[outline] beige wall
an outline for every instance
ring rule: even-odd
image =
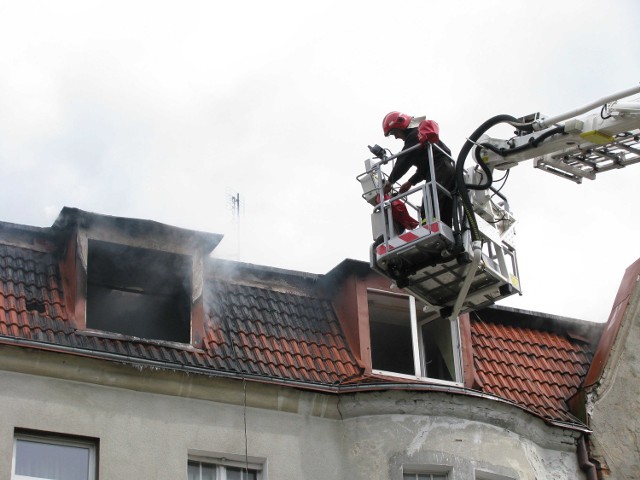
[[[0,480],[10,479],[14,428],[24,428],[99,438],[99,479],[175,480],[186,477],[187,458],[190,451],[236,454],[245,453],[244,419],[246,414],[248,455],[266,459],[268,480],[401,479],[402,466],[439,465],[452,467],[451,480],[470,479],[476,469],[523,480],[584,478],[577,465],[574,443],[576,435],[567,430],[549,426],[517,408],[494,400],[442,393],[374,392],[338,396],[307,392],[281,386],[258,384],[227,379],[213,379],[198,375],[127,366],[108,362],[0,346],[0,403],[4,409],[0,419]]]
[[[615,343],[602,374],[600,381],[589,391],[587,410],[589,417],[589,425],[593,431],[591,438],[593,457],[611,471],[611,479],[640,478],[640,420],[637,415],[640,410],[640,289],[637,285],[627,305],[622,305],[626,310]]]

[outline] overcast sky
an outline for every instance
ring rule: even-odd
[[[2,176],[0,221],[49,227],[64,205],[109,215],[149,219],[186,228],[226,234],[215,254],[248,262],[323,274],[346,258],[367,260],[370,241],[369,205],[361,199],[361,188],[355,177],[362,172],[368,144],[377,143],[397,152],[402,143],[382,136],[381,119],[391,109],[435,119],[441,126],[441,136],[456,156],[467,136],[485,120],[501,112],[518,116],[538,111],[554,116],[640,83],[640,4],[636,1],[403,1],[172,1],[4,1],[0,1],[0,161]],[[597,321],[606,320],[625,269],[640,256],[639,188],[640,166],[608,173],[595,181],[577,185],[534,169],[529,161],[514,168],[504,189],[518,220],[517,239],[523,295],[504,301],[502,305]],[[242,209],[239,228],[232,222],[230,197],[239,192]]]

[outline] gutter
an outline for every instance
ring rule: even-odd
[[[498,396],[462,387],[434,384],[391,382],[384,382],[372,384],[346,385],[338,383],[330,385],[248,373],[229,372],[207,368],[154,360],[107,352],[97,352],[76,347],[53,344],[13,337],[0,336],[0,345],[24,347],[56,353],[61,353],[100,360],[109,360],[135,367],[139,366],[183,372],[200,374],[209,377],[230,379],[243,381],[247,380],[274,385],[278,385],[330,394],[342,394],[394,390],[417,391],[429,391],[464,395],[470,397],[494,401],[513,406],[539,418],[549,425],[587,434],[591,432],[586,426],[547,418],[525,407]]]
[[[580,469],[586,474],[587,480],[598,480],[597,471],[596,465],[591,462],[588,453],[586,435],[582,435],[578,441],[577,448],[577,452]]]

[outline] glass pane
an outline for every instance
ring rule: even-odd
[[[211,464],[202,464],[202,475],[201,480],[216,480],[216,466]]]
[[[87,480],[89,476],[90,448],[84,447],[56,444],[51,444],[33,440],[18,439],[16,443],[16,457],[15,474],[20,475],[51,480]]]
[[[377,294],[369,292],[369,310],[372,365],[374,369],[404,374],[416,375],[414,364],[409,297],[403,297]]]
[[[437,319],[425,324],[422,328],[422,334],[424,349],[423,353],[425,361],[426,370],[423,374],[428,377],[443,380],[451,381],[455,380],[455,365],[453,345],[451,333],[451,322],[447,319]],[[440,480],[443,475],[432,475],[434,480]],[[431,480],[430,475],[426,479]]]
[[[249,471],[247,475],[247,469],[241,468],[231,467],[227,467],[226,471],[227,475],[227,480],[257,480],[257,473],[254,471]]]
[[[187,467],[187,480],[200,480],[200,464],[197,462],[189,462],[189,464]]]
[[[188,461],[188,480],[216,480],[216,465],[212,464],[208,464],[195,461]]]
[[[227,480],[242,480],[242,474],[241,469],[237,468],[228,467],[227,470]]]
[[[189,463],[188,461],[188,479],[186,480],[200,480],[200,470],[199,463],[190,461]]]

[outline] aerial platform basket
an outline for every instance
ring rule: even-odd
[[[363,197],[376,207],[371,215],[374,242],[371,247],[370,262],[372,269],[392,280],[398,288],[402,288],[423,302],[434,316],[449,317],[490,305],[506,297],[520,292],[520,287],[513,233],[514,220],[510,213],[505,199],[501,204],[496,202],[493,195],[482,192],[474,193],[474,203],[482,242],[472,242],[468,231],[459,227],[456,231],[441,219],[437,191],[442,195],[453,195],[438,183],[435,177],[421,186],[415,187],[402,194],[388,197],[381,202],[376,201],[383,196],[382,188],[385,176],[381,169],[384,160],[372,165],[370,161],[366,162],[367,171],[358,177],[364,191]],[[403,202],[411,213],[421,220],[418,227],[411,229],[403,229],[394,218],[393,204],[399,201]],[[429,150],[430,162],[434,157]]]
[[[375,242],[371,247],[370,262],[372,269],[391,279],[398,288],[402,288],[421,300],[437,316],[446,317],[485,307],[520,291],[519,275],[513,238],[508,235],[502,237],[483,233],[493,228],[488,222],[481,228],[482,242],[470,243],[466,241],[460,246],[449,226],[437,219],[429,225],[395,235],[380,243]]]

